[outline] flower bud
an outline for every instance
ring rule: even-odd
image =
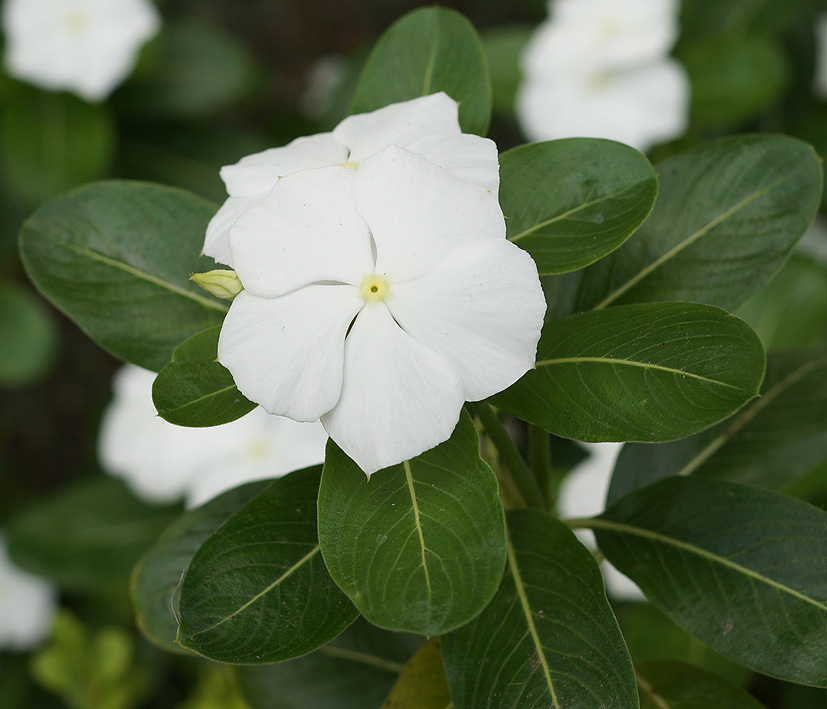
[[[202,273],[194,274],[189,278],[200,287],[218,298],[231,301],[243,290],[243,286],[235,271],[229,270],[218,269]]]

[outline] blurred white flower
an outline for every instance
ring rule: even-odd
[[[546,304],[532,257],[505,239],[505,223],[495,194],[479,184],[457,177],[421,156],[394,145],[367,159],[357,171],[338,166],[298,172],[279,180],[266,197],[237,220],[229,232],[234,265],[245,289],[234,299],[220,333],[218,359],[230,370],[241,392],[270,412],[302,421],[321,420],[330,437],[368,474],[415,456],[450,438],[465,400],[481,400],[509,386],[533,366]]]
[[[396,145],[421,155],[460,178],[476,183],[496,193],[499,182],[497,148],[492,141],[475,135],[463,134],[459,125],[457,102],[442,92],[391,105],[372,112],[347,117],[331,132],[296,139],[287,145],[244,157],[236,164],[223,167],[220,172],[229,196],[208,226],[203,252],[221,263],[234,266],[229,241],[229,228],[243,213],[263,199],[281,177],[312,168],[342,166],[357,169],[366,158],[391,145]]]
[[[814,79],[814,91],[817,96],[823,100],[827,100],[827,13],[822,13],[816,19],[814,27],[816,43],[816,61]]]
[[[551,18],[537,29],[522,56],[523,79],[516,97],[517,116],[526,136],[531,140],[546,140],[571,137],[609,138],[645,151],[653,145],[679,137],[687,129],[690,91],[689,81],[683,66],[667,56],[677,34],[677,3],[672,0],[559,0],[550,6]]]
[[[562,518],[581,517],[591,517],[601,514],[605,508],[605,501],[611,476],[618,456],[622,447],[621,443],[600,443],[596,444],[581,444],[590,456],[579,464],[566,476],[561,487],[557,502],[559,512]],[[635,583],[622,574],[606,560],[601,565],[609,595],[618,600],[643,600],[644,596]],[[594,534],[589,530],[576,530],[577,537],[587,546],[592,549],[596,548]]]
[[[113,398],[103,416],[98,442],[99,457],[105,470],[125,480],[139,496],[153,502],[170,502],[184,497],[189,507],[198,505],[225,491],[250,481],[277,477],[291,471],[323,462],[327,437],[320,424],[302,424],[256,409],[237,421],[211,428],[185,428],[168,423],[156,414],[151,391],[155,374],[132,365],[125,365],[113,377]]]
[[[5,539],[0,533],[0,650],[26,651],[35,647],[46,639],[57,604],[57,592],[51,584],[16,567],[8,556]]]
[[[307,87],[300,99],[300,104],[303,112],[309,117],[315,119],[322,119],[333,107],[337,93],[341,90],[348,76],[348,61],[344,55],[328,54],[317,59],[310,67],[307,73]]]
[[[133,69],[140,47],[158,31],[161,21],[155,6],[148,0],[4,0],[2,19],[6,38],[5,65],[10,75],[46,89],[71,91],[88,101],[98,102],[105,99],[111,92]]]

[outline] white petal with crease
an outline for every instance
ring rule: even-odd
[[[458,135],[441,133],[435,133],[424,137],[406,147],[409,151],[421,155],[458,178],[477,184],[496,194],[499,184],[499,174],[498,151],[495,143],[489,139],[469,134]]]
[[[229,197],[210,221],[207,227],[203,250],[204,254],[211,257],[217,262],[232,266],[232,257],[229,242],[229,229],[241,215],[260,201],[261,197],[244,198],[238,197]]]
[[[347,117],[334,129],[333,136],[350,150],[349,160],[358,163],[391,145],[406,147],[430,133],[452,133],[458,136],[461,132],[459,124],[457,103],[442,92],[411,100],[393,104],[371,112]]]
[[[322,281],[338,281],[358,286],[365,275],[374,271],[369,229],[354,207],[352,184],[356,173],[346,168],[334,167],[305,171],[283,178],[266,197],[236,220],[230,231],[230,245],[233,264],[246,291],[264,297],[275,297],[311,283]]]
[[[342,383],[345,334],[354,316],[364,304],[355,287],[342,285],[312,285],[276,298],[260,298],[244,290],[233,302],[221,330],[218,348],[218,360],[232,373],[237,386],[246,397],[262,406],[270,413],[283,415],[297,421],[313,421],[335,406],[339,399]]]
[[[508,387],[533,367],[546,306],[535,264],[529,255],[510,242],[504,240],[464,244],[451,252],[438,266],[419,278],[394,285],[386,302],[393,316],[403,329],[418,341],[452,362],[462,376],[466,400],[475,401],[488,397]]]
[[[333,440],[369,475],[376,471],[414,457],[448,439],[457,423],[464,400],[459,374],[449,362],[412,338],[395,323],[384,303],[367,304],[356,319],[345,345],[345,373],[341,396],[337,405],[322,417],[322,423]]]
[[[450,251],[464,241],[481,241],[487,239],[502,239],[505,234],[505,222],[496,196],[480,186],[457,178],[420,156],[393,146],[367,160],[355,175],[356,207],[369,226],[377,247],[376,272],[383,275],[390,274],[395,282],[417,277],[434,266]]]

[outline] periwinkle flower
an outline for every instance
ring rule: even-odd
[[[536,267],[529,255],[505,239],[505,224],[496,196],[485,186],[460,178],[422,156],[393,145],[362,161],[357,169],[336,166],[301,171],[280,179],[265,198],[237,219],[229,232],[233,263],[245,289],[234,299],[222,328],[218,348],[219,361],[230,370],[241,392],[270,412],[301,421],[321,420],[329,436],[368,474],[413,457],[451,437],[464,402],[484,399],[506,388],[533,366],[545,307]]]
[[[96,102],[104,100],[111,92],[134,68],[140,47],[158,31],[161,18],[150,0],[6,0],[3,6],[2,19],[6,37],[5,66],[12,76],[46,89],[71,91],[88,101]]]

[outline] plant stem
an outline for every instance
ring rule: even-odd
[[[548,509],[553,507],[553,499],[550,471],[551,467],[549,437],[547,432],[539,426],[532,424],[528,428],[529,458],[532,472]]]
[[[489,404],[481,402],[468,405],[481,422],[487,434],[499,453],[500,458],[509,471],[521,494],[529,506],[544,509],[545,505],[543,497],[531,472],[498,417]]]

